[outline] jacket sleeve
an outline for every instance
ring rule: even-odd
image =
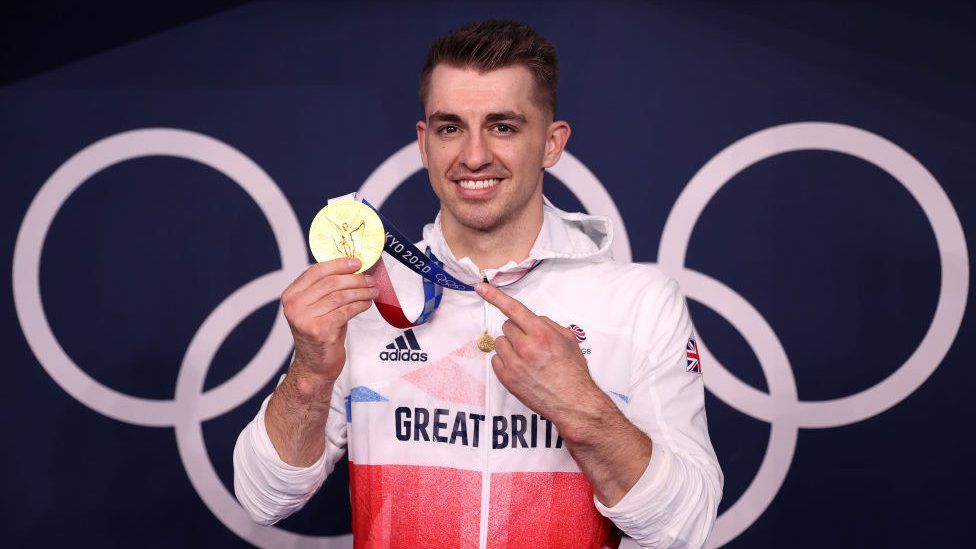
[[[266,408],[271,397],[266,398],[256,416],[244,429],[239,436],[234,449],[234,488],[237,499],[254,521],[262,525],[271,525],[299,510],[318,490],[346,451],[346,414],[344,403],[346,377],[345,370],[334,385],[326,428],[326,442],[323,454],[315,463],[307,467],[294,467],[282,461],[269,438],[264,421]]]
[[[704,387],[700,373],[689,372],[686,355],[693,328],[685,301],[674,280],[669,279],[648,292],[650,297],[642,302],[635,333],[637,360],[631,375],[631,396],[623,410],[628,419],[649,436],[653,444],[652,455],[645,471],[629,492],[612,507],[603,506],[594,496],[596,508],[642,547],[700,547],[704,545],[715,521],[724,479],[708,435],[704,404]]]

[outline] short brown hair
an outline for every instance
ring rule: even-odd
[[[436,40],[429,50],[426,63],[420,75],[419,94],[421,104],[425,107],[431,73],[435,66],[441,63],[458,67],[472,67],[482,72],[519,64],[526,66],[534,74],[537,90],[537,99],[542,107],[548,109],[554,116],[556,108],[556,94],[558,78],[558,65],[555,47],[527,25],[507,20],[490,20],[466,25]]]

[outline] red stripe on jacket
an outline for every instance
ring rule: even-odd
[[[481,472],[444,467],[395,465],[361,465],[350,463],[350,476],[355,548],[392,547],[478,547],[480,534]],[[488,546],[492,548],[539,547],[618,547],[621,534],[609,520],[598,513],[593,504],[591,487],[582,473],[554,472],[492,473],[489,510]]]

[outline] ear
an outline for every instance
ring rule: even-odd
[[[571,129],[568,123],[564,121],[558,120],[550,123],[547,135],[544,155],[542,164],[543,168],[550,168],[558,162],[569,138],[571,133]]]
[[[426,147],[426,133],[427,129],[425,121],[418,121],[416,125],[417,137],[418,145],[419,147],[423,165],[425,169],[429,169]]]

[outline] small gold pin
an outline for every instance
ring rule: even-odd
[[[481,335],[478,340],[477,345],[480,350],[486,353],[490,352],[494,349],[495,343],[494,338],[490,335],[486,332]]]

